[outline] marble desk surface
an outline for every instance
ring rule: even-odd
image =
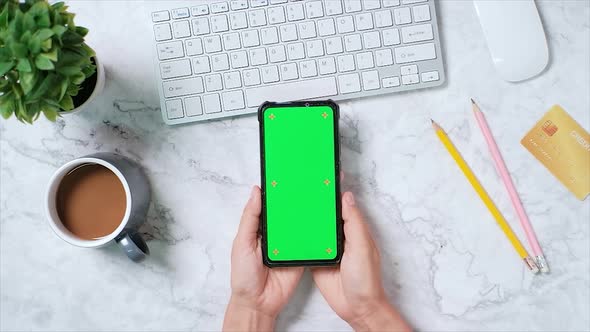
[[[383,257],[383,274],[388,296],[418,330],[590,330],[590,202],[578,200],[519,144],[522,137],[552,104],[560,104],[583,126],[590,130],[590,1],[537,1],[550,47],[551,66],[537,78],[516,85],[502,81],[495,72],[471,1],[445,0],[438,3],[440,25],[448,82],[445,87],[341,103],[342,166],[346,173],[344,188],[355,192],[367,215]],[[151,55],[151,34],[142,2],[104,1],[71,1],[71,10],[77,13],[76,22],[90,29],[89,44],[96,49],[107,70],[106,90],[86,111],[51,122],[41,119],[31,127],[12,120],[1,121],[0,330],[50,330],[55,331],[220,330],[229,293],[230,247],[251,185],[259,183],[258,123],[254,116],[178,127],[166,127],[161,118]],[[143,164],[153,185],[153,201],[145,231],[153,255],[142,264],[133,264],[113,246],[103,249],[82,249],[68,245],[53,234],[45,219],[43,201],[47,181],[56,168],[70,159],[98,151],[116,151]],[[470,109],[469,97],[476,98],[487,117],[553,271],[548,275],[531,276],[437,139],[430,125],[430,117],[443,125],[523,241],[524,236]],[[278,320],[278,330],[351,330],[331,310],[306,273],[293,299]]]

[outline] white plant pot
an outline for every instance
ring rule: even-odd
[[[105,83],[105,71],[101,61],[96,56],[94,57],[96,68],[96,73],[97,77],[96,84],[93,91],[88,99],[83,103],[77,107],[69,111],[63,111],[58,113],[61,115],[68,115],[80,112],[90,103],[103,91]]]

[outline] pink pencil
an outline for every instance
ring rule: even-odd
[[[549,273],[549,268],[530,222],[519,197],[506,166],[483,113],[479,108],[473,99],[471,99],[474,114],[487,143],[493,158],[496,167],[509,194],[512,204],[516,211],[529,243],[535,256],[535,261],[540,270],[544,273]]]

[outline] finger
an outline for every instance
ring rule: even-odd
[[[364,218],[355,201],[354,196],[351,192],[345,192],[342,197],[342,215],[344,222],[344,230],[346,241],[351,245],[365,245],[372,246],[372,238]]]
[[[237,235],[236,236],[236,240],[240,241],[256,243],[255,242],[257,239],[257,233],[259,225],[260,220],[261,206],[261,192],[259,186],[254,186],[251,192],[250,197],[243,211],[239,226]]]

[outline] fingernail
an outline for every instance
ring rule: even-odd
[[[353,206],[355,205],[355,201],[354,196],[351,192],[347,192],[345,195],[345,200],[348,205]]]

